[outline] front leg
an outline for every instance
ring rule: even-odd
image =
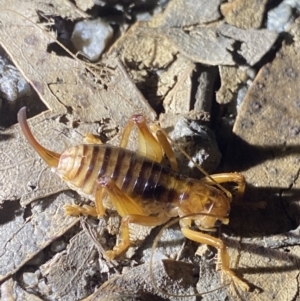
[[[243,195],[245,190],[246,183],[245,178],[242,174],[238,173],[219,173],[221,174],[216,174],[212,175],[209,177],[205,177],[201,179],[201,182],[207,183],[213,185],[216,183],[222,184],[223,183],[233,182],[237,184],[235,196],[236,199],[240,199]]]
[[[191,240],[202,244],[206,244],[215,247],[218,251],[218,259],[217,268],[221,270],[233,283],[237,287],[245,291],[249,291],[249,285],[244,281],[237,276],[230,268],[230,260],[229,255],[227,251],[226,246],[222,240],[206,234],[192,230],[188,228],[182,228],[181,230],[184,236]]]

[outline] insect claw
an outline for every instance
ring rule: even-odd
[[[66,205],[64,206],[65,214],[68,215],[72,216],[76,216],[80,215],[81,211],[81,207],[78,205]]]
[[[66,216],[67,215],[74,216],[78,216],[81,214],[85,215],[86,216],[90,215],[93,216],[98,217],[98,215],[95,207],[90,206],[86,205],[82,206],[76,205],[65,205],[64,207]]]
[[[135,124],[140,123],[145,121],[145,119],[144,115],[140,114],[134,114],[132,117],[132,119]]]
[[[116,256],[116,252],[112,250],[108,250],[110,251],[106,251],[104,255],[106,259],[106,260],[110,261],[114,259]]]

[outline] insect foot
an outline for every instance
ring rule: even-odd
[[[230,263],[229,255],[228,254],[225,245],[224,247],[219,249],[218,252],[218,259],[216,269],[221,271],[221,273],[231,280],[234,287],[238,288],[244,291],[249,291],[250,289],[249,285],[244,281],[237,276],[236,275],[229,267]]]
[[[110,261],[114,259],[117,255],[115,251],[111,250],[105,252],[105,256],[106,260]]]

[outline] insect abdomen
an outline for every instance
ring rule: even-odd
[[[97,187],[97,180],[104,176],[112,178],[120,189],[125,193],[134,198],[139,198],[145,200],[156,200],[162,202],[171,202],[178,197],[178,193],[174,187],[179,180],[179,176],[170,169],[166,168],[160,164],[152,161],[129,150],[109,145],[80,145],[67,149],[61,156],[57,173],[72,186],[76,187],[78,191],[86,195],[93,197]]]

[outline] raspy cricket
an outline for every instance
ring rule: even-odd
[[[100,218],[104,216],[106,208],[115,209],[122,218],[120,230],[121,240],[112,250],[106,251],[105,255],[108,260],[113,259],[127,250],[131,244],[130,237],[129,224],[133,223],[146,226],[158,226],[177,216],[181,217],[190,216],[180,220],[181,231],[185,237],[193,241],[215,247],[218,251],[218,261],[217,268],[228,277],[235,286],[245,291],[249,290],[248,284],[237,276],[230,268],[230,261],[226,246],[222,240],[201,232],[190,229],[193,222],[200,231],[212,231],[219,223],[228,224],[229,220],[230,205],[232,201],[231,193],[220,186],[220,183],[233,182],[237,184],[237,195],[242,195],[245,188],[245,179],[240,173],[225,173],[212,175],[199,180],[181,175],[178,171],[177,162],[171,146],[164,132],[157,127],[153,128],[148,127],[144,116],[137,114],[132,116],[124,130],[121,139],[120,146],[116,147],[108,144],[83,144],[67,148],[61,155],[46,149],[37,142],[31,132],[26,119],[26,108],[24,107],[18,112],[18,121],[27,140],[41,157],[73,190],[95,202],[95,206],[85,205],[81,207],[77,205],[65,205],[66,214],[76,216],[82,214]],[[135,125],[138,131],[138,151],[134,152],[126,149],[130,134]],[[165,154],[170,162],[170,168],[160,164]]]

